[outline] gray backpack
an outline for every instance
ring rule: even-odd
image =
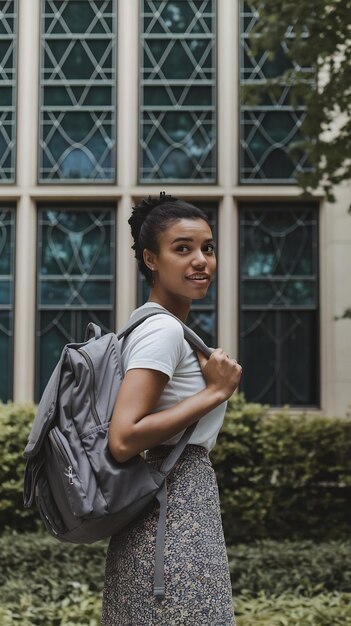
[[[80,544],[94,542],[117,533],[137,517],[156,497],[160,506],[156,539],[154,595],[160,598],[164,597],[164,541],[167,506],[166,478],[174,467],[197,424],[187,428],[180,440],[164,461],[159,471],[155,470],[139,454],[125,463],[119,463],[112,457],[107,444],[107,432],[117,394],[124,375],[121,365],[121,341],[147,318],[160,313],[171,314],[158,308],[150,308],[146,314],[144,310],[138,312],[130,323],[123,328],[117,336],[112,332],[101,336],[101,329],[93,323],[88,324],[84,343],[67,343],[41,398],[24,453],[27,460],[24,482],[24,507],[30,507],[35,500],[41,517],[48,531],[60,541]],[[211,351],[193,331],[182,323],[185,339],[209,357]]]

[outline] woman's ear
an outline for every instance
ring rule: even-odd
[[[147,249],[143,249],[143,259],[146,266],[153,272],[156,268],[156,254],[151,251]]]

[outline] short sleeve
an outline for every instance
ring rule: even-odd
[[[147,319],[135,329],[125,340],[122,352],[125,372],[131,369],[142,368],[152,369],[160,371],[164,373],[171,379],[177,366],[184,355],[184,337],[183,328],[177,320],[169,316],[162,314],[155,315]]]

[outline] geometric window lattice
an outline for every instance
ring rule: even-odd
[[[268,403],[277,406],[288,404],[295,406],[318,406],[319,361],[318,322],[318,235],[317,212],[316,207],[280,206],[269,203],[260,205],[248,205],[240,209],[240,357],[245,373],[241,384],[247,400]]]
[[[187,320],[187,325],[195,331],[205,342],[208,346],[217,347],[217,283],[215,274],[204,299],[198,300],[193,300]],[[215,243],[218,244],[218,212],[217,205],[212,202],[196,202],[195,205],[203,211],[208,218]],[[148,300],[149,288],[143,275],[138,270],[138,307]],[[217,269],[216,273],[218,276],[218,256],[217,259]]]
[[[0,361],[1,365],[0,386],[0,400],[6,402],[12,398],[13,364],[13,338],[14,274],[15,221],[15,213],[14,209],[4,208],[0,208]]]
[[[101,326],[104,332],[108,332],[114,328],[115,296],[115,213],[111,207],[72,209],[62,208],[39,208],[38,238],[37,287],[37,346],[36,397],[39,398],[57,361],[65,344],[74,341],[83,341],[87,322],[92,321]]]
[[[115,181],[116,55],[115,49],[116,31],[116,0],[42,0],[41,69],[39,181],[47,183],[76,182],[110,183]]]
[[[141,0],[140,92],[140,141],[139,182],[165,181],[169,182],[216,183],[216,27],[215,0]]]
[[[0,182],[5,183],[10,183],[15,181],[16,135],[16,84],[17,62],[17,0],[5,0],[0,3]]]
[[[294,74],[303,72],[306,78],[313,84],[313,73],[311,67],[303,67],[287,58],[290,42],[294,36],[293,27],[287,28],[286,35],[273,59],[270,59],[266,50],[259,50],[254,57],[251,46],[252,32],[259,17],[259,9],[262,3],[254,0],[248,2],[240,1],[240,84],[242,88],[240,108],[240,182],[254,184],[273,183],[295,184],[298,173],[310,171],[306,154],[302,151],[293,155],[289,153],[289,147],[304,138],[300,130],[306,115],[306,108],[303,103],[292,105],[292,91],[294,87]],[[273,89],[267,84],[267,80],[280,76],[286,70],[291,70],[290,84],[281,84]],[[250,88],[259,94],[260,104],[250,104],[245,95],[250,93]]]

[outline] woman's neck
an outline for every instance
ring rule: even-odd
[[[191,304],[191,301],[188,300],[184,301],[175,300],[175,299],[164,294],[161,296],[158,294],[152,288],[149,295],[148,302],[153,302],[161,305],[171,313],[177,317],[184,323],[186,323]]]

